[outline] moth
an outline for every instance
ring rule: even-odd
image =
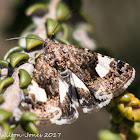
[[[85,48],[80,48],[73,45],[68,45],[57,43],[53,40],[47,39],[44,44],[44,52],[40,56],[35,66],[33,75],[33,79],[31,83],[28,87],[28,96],[26,96],[25,101],[24,108],[26,105],[26,108],[37,115],[39,119],[38,123],[42,124],[53,123],[58,125],[67,124],[73,123],[78,117],[78,113],[77,109],[80,105],[84,113],[88,113],[93,111],[97,111],[104,106],[108,105],[112,98],[117,96],[124,92],[134,79],[135,75],[135,70],[129,64],[117,59],[94,52],[92,52]]]

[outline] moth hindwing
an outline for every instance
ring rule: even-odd
[[[45,124],[47,122],[55,123],[59,125],[64,124],[70,124],[78,118],[78,113],[77,108],[80,104],[85,114],[92,111],[96,111],[105,106],[109,103],[112,98],[117,96],[124,92],[134,79],[135,75],[135,71],[133,67],[123,61],[117,60],[108,56],[102,55],[98,53],[92,52],[86,49],[80,48],[73,45],[65,45],[48,39],[45,43],[44,51],[39,59],[36,64],[33,77],[32,84],[28,87],[29,93],[28,97],[31,101],[29,110],[37,114],[41,123]],[[26,105],[29,106],[29,103]]]

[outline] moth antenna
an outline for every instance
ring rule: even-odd
[[[50,37],[50,40],[54,34],[54,33],[57,28],[64,20],[65,19],[74,11],[74,9],[68,13],[57,25],[54,29]]]
[[[43,40],[38,38],[28,37],[16,37],[12,38],[6,39],[6,41],[16,40],[23,39],[31,39],[38,40],[44,42],[46,41]]]

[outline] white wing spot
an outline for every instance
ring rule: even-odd
[[[58,77],[59,81],[59,86],[60,100],[61,104],[62,103],[65,97],[68,92],[68,88],[69,88],[67,83],[64,81],[63,81],[59,78]]]
[[[98,63],[95,69],[99,76],[102,78],[109,72],[110,68],[110,64],[113,60],[113,58],[109,58],[108,56],[104,56],[104,57],[100,55],[102,54],[98,54]]]
[[[85,90],[89,90],[88,89],[82,81],[73,73],[72,72],[72,77],[74,81],[74,84],[76,85],[73,85],[79,88],[81,88]]]
[[[34,94],[35,96],[36,101],[46,102],[47,101],[47,97],[46,94],[45,89],[38,87],[40,86],[36,83],[38,82],[36,82],[33,80],[32,80],[30,85],[28,87],[28,93],[30,94]]]

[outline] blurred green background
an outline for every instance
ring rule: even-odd
[[[90,15],[94,22],[94,28],[96,37],[98,42],[111,52],[111,55],[118,59],[120,59],[132,65],[136,70],[136,78],[129,90],[138,97],[140,98],[140,61],[140,38],[139,40],[140,30],[139,28],[140,24],[140,0],[119,0],[115,1],[111,0],[82,0],[82,6],[85,11]],[[66,125],[58,126],[54,125],[44,126],[39,126],[40,133],[45,134],[43,133],[50,132],[60,132],[62,133],[60,138],[47,138],[47,139],[76,140],[97,140],[97,133],[100,129],[109,128],[109,115],[104,108],[102,110],[96,113],[88,114],[83,114],[80,110],[80,115],[78,120],[74,123],[70,125]],[[2,58],[5,52],[11,47],[17,45],[17,41],[5,41],[6,38],[10,38],[15,36],[19,36],[21,31],[24,29],[24,25],[29,22],[29,18],[26,18],[23,22],[18,22],[18,14],[21,13],[21,18],[24,18],[24,8],[21,8],[22,3],[25,7],[27,3],[27,6],[32,0],[28,1],[22,0],[0,0],[0,58]],[[15,133],[24,133],[19,127],[15,131]],[[15,26],[12,31],[11,25]],[[20,7],[15,7],[19,3]],[[35,139],[34,137],[32,138],[25,138],[28,139]],[[23,137],[16,139],[25,139]],[[15,23],[16,20],[16,25]]]

